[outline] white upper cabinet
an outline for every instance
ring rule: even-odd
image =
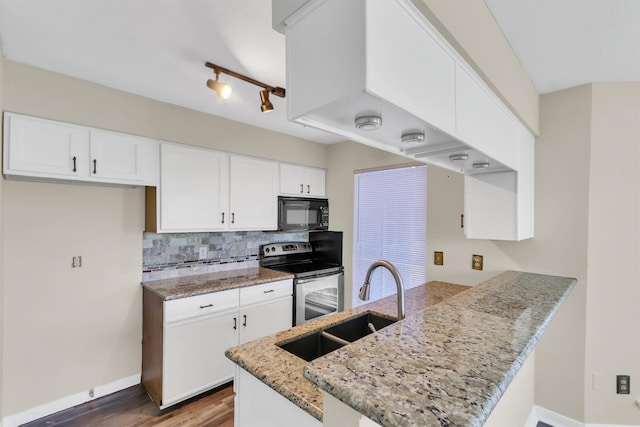
[[[286,195],[310,197],[325,197],[325,191],[326,171],[323,169],[308,167],[299,165],[280,163],[280,194]]]
[[[425,27],[417,24],[415,20],[407,10],[389,1],[369,1],[365,8],[367,23],[376,23],[365,27],[366,65],[366,79],[367,91],[380,98],[399,106],[408,113],[425,121],[431,126],[449,133],[455,131],[455,108],[454,99],[455,81],[454,77],[455,61],[434,39]]]
[[[81,168],[85,175],[88,170],[86,137],[81,128],[70,126],[64,123],[5,113],[4,154],[4,175],[15,176],[72,179],[77,179],[81,174]]]
[[[461,66],[457,66],[455,75],[456,79],[456,133],[463,141],[473,145],[476,149],[489,156],[494,155],[493,134],[493,102],[490,96],[475,79],[472,78]]]
[[[494,136],[493,156],[506,166],[514,170],[518,170],[519,146],[519,129],[521,125],[505,108],[497,103],[493,103],[493,110]]]
[[[273,27],[286,35],[288,116],[290,120],[341,135],[348,139],[467,175],[465,189],[467,236],[475,238],[517,240],[533,236],[533,216],[525,213],[533,206],[533,193],[528,182],[533,181],[532,148],[520,137],[522,125],[484,81],[416,7],[417,2],[410,0],[312,0],[307,1],[273,0]],[[357,127],[355,119],[363,116],[375,116],[378,125],[365,130]]]
[[[274,161],[238,155],[230,154],[229,159],[230,183],[230,195],[229,202],[231,218],[228,229],[237,230],[277,230],[277,200],[279,177],[278,163]]]
[[[466,238],[500,240],[522,240],[534,237],[534,137],[521,125],[516,129],[518,133],[514,144],[517,148],[517,164],[516,171],[507,171],[471,174],[465,175],[464,187],[465,231]]]
[[[157,181],[153,178],[158,174],[157,149],[157,143],[150,139],[119,133],[96,130],[89,131],[90,144],[89,148],[90,152],[89,174],[91,178],[104,181],[111,180],[122,182],[126,181],[132,183],[147,184]]]
[[[146,138],[125,134],[100,130],[83,126],[9,113],[5,113],[4,136],[4,174],[8,177],[31,179],[58,180],[68,180],[100,183],[132,185],[157,185],[158,145],[156,141]]]
[[[226,153],[178,144],[162,143],[160,149],[160,183],[158,189],[147,189],[153,193],[147,201],[147,231],[170,232],[220,231],[226,229],[229,222],[228,207],[228,161]],[[154,227],[149,224],[150,216],[152,221],[158,221],[159,226]]]

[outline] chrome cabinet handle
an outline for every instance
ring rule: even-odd
[[[73,156],[72,160],[73,162],[73,172],[76,172],[77,170],[76,163],[77,159],[76,156]]]
[[[201,305],[200,308],[201,309],[212,307],[213,307],[213,304],[208,304],[206,305]]]
[[[302,184],[300,184],[301,190],[300,188],[300,193],[303,193],[304,189],[303,191],[304,188],[304,185]]]
[[[243,326],[246,327],[247,325],[247,315],[243,315]]]
[[[237,328],[237,320],[235,316],[233,319],[233,329],[236,330]]]
[[[98,173],[96,172],[97,160],[95,159],[93,159],[93,174],[94,174]]]
[[[224,212],[222,212],[221,215],[221,222],[223,225],[225,221],[224,220]]]

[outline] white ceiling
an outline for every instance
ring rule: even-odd
[[[601,82],[640,81],[640,1],[636,0],[484,0],[531,79],[538,93],[543,94],[588,83]]]
[[[322,143],[339,142],[343,138],[291,123],[286,118],[285,100],[272,96],[274,112],[261,114],[257,87],[224,75],[220,78],[232,84],[234,92],[230,99],[224,101],[204,85],[214,73],[203,65],[208,61],[244,74],[273,86],[285,86],[285,37],[271,28],[271,1],[265,0],[0,0],[0,41],[5,58],[158,100]],[[544,93],[595,81],[640,81],[640,0],[485,0],[540,93]]]

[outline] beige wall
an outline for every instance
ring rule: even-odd
[[[1,289],[3,350],[1,415],[5,417],[134,375],[140,371],[142,235],[144,224],[144,190],[2,180],[0,184],[0,202],[5,208],[2,214],[6,231],[0,250],[4,249]],[[151,137],[326,168],[327,150],[326,146],[166,104],[35,68],[3,60],[1,69],[4,94],[4,110]],[[80,255],[84,261],[81,269],[71,269],[71,257]]]
[[[3,194],[4,180],[0,178],[0,309],[4,306],[4,260],[3,251],[4,247],[3,243],[4,223],[4,199]],[[2,331],[4,330],[4,312],[0,310],[0,420],[3,418],[3,387],[1,386],[4,382],[4,378],[3,374],[4,370],[4,339]],[[1,46],[0,48],[0,111],[3,111],[3,89],[4,64]]]
[[[539,129],[539,96],[525,71],[503,34],[490,11],[483,0],[452,1],[448,0],[411,0],[448,41],[465,59],[514,113],[537,136]]]
[[[637,330],[640,320],[640,166],[640,83],[630,84],[594,84],[592,93],[591,152],[589,188],[587,319],[585,389],[585,418],[588,423],[600,423],[640,425],[640,411],[633,402],[640,397],[640,342]],[[615,395],[615,377],[618,373],[631,375],[631,395]],[[591,386],[595,373],[602,376],[595,380],[595,387]]]

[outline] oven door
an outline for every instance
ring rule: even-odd
[[[337,274],[314,278],[297,279],[295,283],[295,310],[294,317],[295,325],[299,325],[318,318],[334,314],[343,310],[342,298],[344,275],[342,272]]]

